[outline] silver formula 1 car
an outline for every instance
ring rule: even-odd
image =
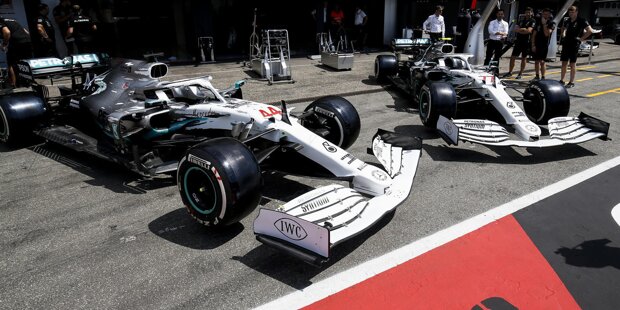
[[[409,94],[418,105],[420,118],[426,126],[438,129],[443,139],[450,144],[457,144],[459,140],[476,143],[498,146],[542,147],[581,143],[597,138],[607,139],[609,124],[600,120],[582,113],[578,116],[569,117],[570,99],[566,90],[559,82],[551,80],[541,80],[523,84],[502,81],[497,75],[497,66],[474,67],[468,63],[469,54],[456,54],[452,45],[440,41],[433,43],[427,39],[418,39],[412,40],[398,39],[393,41],[394,55],[378,55],[375,62],[375,78],[380,81],[388,80]],[[519,92],[522,96],[510,96],[507,91],[509,87]],[[539,125],[547,125],[548,136],[543,136],[543,131]],[[523,108],[516,103],[521,101]]]
[[[364,231],[405,200],[409,195],[421,150],[421,140],[381,130],[374,136],[371,149],[383,168],[363,162],[344,150],[356,142],[360,129],[360,118],[354,106],[344,98],[333,96],[324,97],[312,102],[301,114],[291,114],[283,101],[280,107],[242,99],[241,80],[229,88],[221,90],[213,87],[208,76],[169,82],[161,80],[168,72],[165,64],[125,59],[104,72],[105,65],[100,55],[75,56],[71,59],[38,59],[21,62],[20,74],[31,81],[34,91],[8,95],[0,98],[0,141],[9,142],[21,139],[31,132],[64,146],[121,164],[138,173],[148,175],[176,172],[180,196],[190,215],[199,222],[209,227],[219,227],[236,223],[254,210],[261,199],[262,171],[273,170],[291,174],[349,181],[350,186],[333,185],[317,188],[283,205],[276,210],[261,209],[254,223],[254,233],[261,242],[283,250],[310,263],[319,264],[328,259],[333,246]],[[72,87],[61,89],[61,97],[48,97],[44,86],[37,84],[37,77],[71,75],[73,82]]]

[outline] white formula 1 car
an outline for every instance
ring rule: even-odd
[[[384,169],[361,161],[345,150],[355,142],[360,132],[360,118],[354,106],[343,97],[329,96],[318,99],[297,115],[290,114],[283,101],[280,107],[241,99],[241,80],[228,89],[214,89],[210,76],[169,82],[160,80],[168,72],[166,64],[125,60],[109,68],[102,55],[88,54],[66,59],[39,59],[22,61],[20,69],[22,77],[30,80],[34,91],[0,96],[0,142],[19,142],[32,132],[52,142],[120,164],[140,174],[151,175],[176,172],[180,196],[191,216],[205,226],[218,227],[234,224],[251,213],[259,204],[263,182],[261,171],[274,170],[291,174],[349,181],[350,187],[333,185],[317,188],[287,203],[276,210],[261,209],[254,223],[254,231],[259,241],[283,250],[313,264],[320,264],[328,259],[333,246],[367,229],[405,200],[409,195],[421,152],[421,140],[379,130],[372,140],[372,151]],[[62,88],[60,97],[49,97],[45,87],[36,83],[39,77],[69,75],[73,82],[72,88]]]
[[[570,109],[570,99],[566,90],[559,82],[550,80],[541,80],[522,85],[500,80],[497,76],[497,67],[474,67],[468,63],[469,54],[455,54],[453,46],[442,42],[431,43],[428,39],[405,40],[399,39],[394,41],[395,55],[378,55],[375,62],[375,78],[380,81],[387,79],[409,94],[419,106],[419,114],[424,125],[438,129],[442,137],[447,143],[457,145],[458,140],[496,146],[543,147],[580,143],[597,138],[607,139],[609,124],[600,120],[582,113],[575,117],[567,116]],[[512,88],[521,93],[522,97],[512,97],[507,93],[506,88]],[[547,125],[548,137],[544,138],[543,131],[539,125]],[[518,105],[517,101],[523,102],[523,109]],[[402,56],[401,52],[410,52]]]

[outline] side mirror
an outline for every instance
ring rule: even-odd
[[[245,86],[246,81],[247,80],[240,80],[235,82],[234,87],[236,89],[240,89],[244,84]]]
[[[168,70],[168,66],[162,63],[158,63],[153,65],[149,68],[150,76],[153,78],[158,78],[163,77],[167,74]]]

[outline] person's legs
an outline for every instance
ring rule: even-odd
[[[485,57],[484,64],[485,66],[489,64],[493,54],[493,46],[492,40],[489,40],[487,44],[486,54]]]
[[[516,59],[516,56],[511,56],[510,61],[508,73],[511,74],[514,68]]]
[[[536,59],[535,62],[535,75],[537,79],[539,77],[540,65],[540,60]]]
[[[502,54],[501,51],[502,51],[503,43],[500,41],[495,41],[495,45],[493,54],[494,54],[493,60],[497,62],[497,66],[499,67],[499,61]]]
[[[563,83],[565,78],[568,62],[570,58],[571,51],[570,44],[568,44],[564,43],[562,46],[562,50],[560,59],[562,63],[561,68],[561,70],[560,83],[564,84]]]
[[[9,85],[13,88],[17,87],[16,86],[16,77],[15,72],[12,65],[9,65],[8,68],[9,81]]]
[[[518,74],[518,76],[521,76],[523,73],[525,69],[527,62],[527,57],[525,56],[524,55],[521,59],[520,70]]]
[[[576,62],[571,61],[570,64],[570,70],[571,68],[570,77],[570,83],[573,83],[575,78],[576,72]]]
[[[546,67],[546,61],[544,60],[540,60],[540,67],[541,75],[541,79],[545,79]]]
[[[565,77],[568,63],[568,61],[562,61],[561,69],[561,73],[560,82],[563,82]]]

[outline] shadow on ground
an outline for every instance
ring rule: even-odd
[[[259,272],[298,290],[306,288],[313,283],[312,279],[319,274],[350,254],[355,255],[355,250],[359,247],[369,238],[379,231],[391,221],[394,216],[395,212],[391,212],[384,217],[378,222],[367,230],[359,235],[338,245],[332,249],[330,260],[321,267],[314,267],[284,253],[276,250],[264,245],[260,245],[245,255],[232,257],[232,259],[238,261],[247,266]]]

